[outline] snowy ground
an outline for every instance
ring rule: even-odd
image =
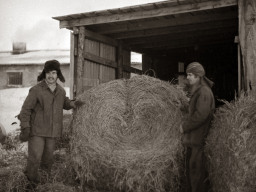
[[[6,130],[7,133],[17,130],[15,129],[19,129],[20,121],[14,116],[18,115],[21,109],[23,103],[25,99],[28,94],[30,87],[25,87],[27,88],[16,88],[4,89],[0,90],[0,121]],[[66,92],[68,97],[69,97],[69,88],[65,87]],[[12,124],[15,122],[17,124]]]

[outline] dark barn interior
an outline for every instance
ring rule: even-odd
[[[206,76],[214,82],[213,90],[216,98],[225,99],[229,101],[233,99],[237,91],[238,85],[238,76],[237,45],[235,45],[231,38],[229,43],[198,45],[188,47],[171,49],[164,53],[154,54],[150,54],[150,59],[146,59],[150,64],[149,68],[153,69],[156,72],[151,76],[155,76],[163,80],[170,81],[177,79],[178,75],[186,76],[185,72],[179,72],[178,65],[179,61],[184,63],[184,71],[187,65],[193,61],[197,61],[201,63],[204,67],[206,72]],[[235,29],[233,33],[237,32]],[[232,36],[228,38],[235,37]]]
[[[142,72],[145,73],[150,70],[154,71],[155,76],[163,80],[170,81],[180,76],[185,74],[184,70],[189,63],[193,61],[199,61],[205,68],[207,77],[211,79],[215,82],[214,91],[216,98],[228,100],[233,100],[238,89],[238,79],[241,78],[238,71],[238,45],[235,40],[238,35],[238,8],[236,0],[183,0],[179,1],[173,0],[108,10],[99,11],[63,16],[53,18],[60,21],[60,27],[72,30],[76,27],[83,26],[88,30],[98,35],[116,40],[121,44],[124,49],[142,54]],[[178,63],[182,63],[181,67]]]

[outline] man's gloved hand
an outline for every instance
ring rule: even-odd
[[[74,103],[76,107],[79,107],[85,104],[83,101],[79,100],[75,100]]]
[[[19,136],[19,138],[21,142],[25,142],[28,141],[30,133],[30,127],[24,127],[26,128],[21,128],[21,132]]]

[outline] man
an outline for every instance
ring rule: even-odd
[[[213,115],[215,107],[215,102],[213,94],[211,88],[213,85],[212,81],[205,77],[205,71],[202,65],[197,62],[193,62],[188,65],[186,71],[187,75],[187,79],[190,87],[190,94],[191,96],[189,106],[189,113],[188,117],[185,121],[180,127],[180,132],[184,134],[183,137],[183,143],[187,148],[189,163],[188,168],[188,172],[190,187],[192,192],[205,192],[209,186],[207,186],[207,172],[205,167],[204,146],[205,142]]]
[[[83,104],[81,101],[72,101],[66,97],[66,92],[57,82],[58,78],[61,82],[65,82],[65,80],[60,69],[60,63],[56,60],[50,60],[45,63],[43,71],[38,77],[39,83],[31,88],[28,95],[23,104],[19,117],[21,128],[20,140],[23,142],[28,141],[28,157],[26,170],[25,172],[29,180],[34,185],[39,182],[38,175],[39,166],[48,173],[50,173],[53,162],[53,153],[55,149],[55,138],[61,137],[63,122],[63,109],[69,110],[69,109],[78,107]]]

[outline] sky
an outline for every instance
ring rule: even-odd
[[[66,29],[59,29],[59,21],[52,19],[52,17],[94,11],[115,8],[162,1],[164,0],[0,0],[0,24],[1,28],[0,33],[0,51],[12,51],[12,42],[25,42],[26,44],[27,50],[58,49],[70,49],[70,31]]]

